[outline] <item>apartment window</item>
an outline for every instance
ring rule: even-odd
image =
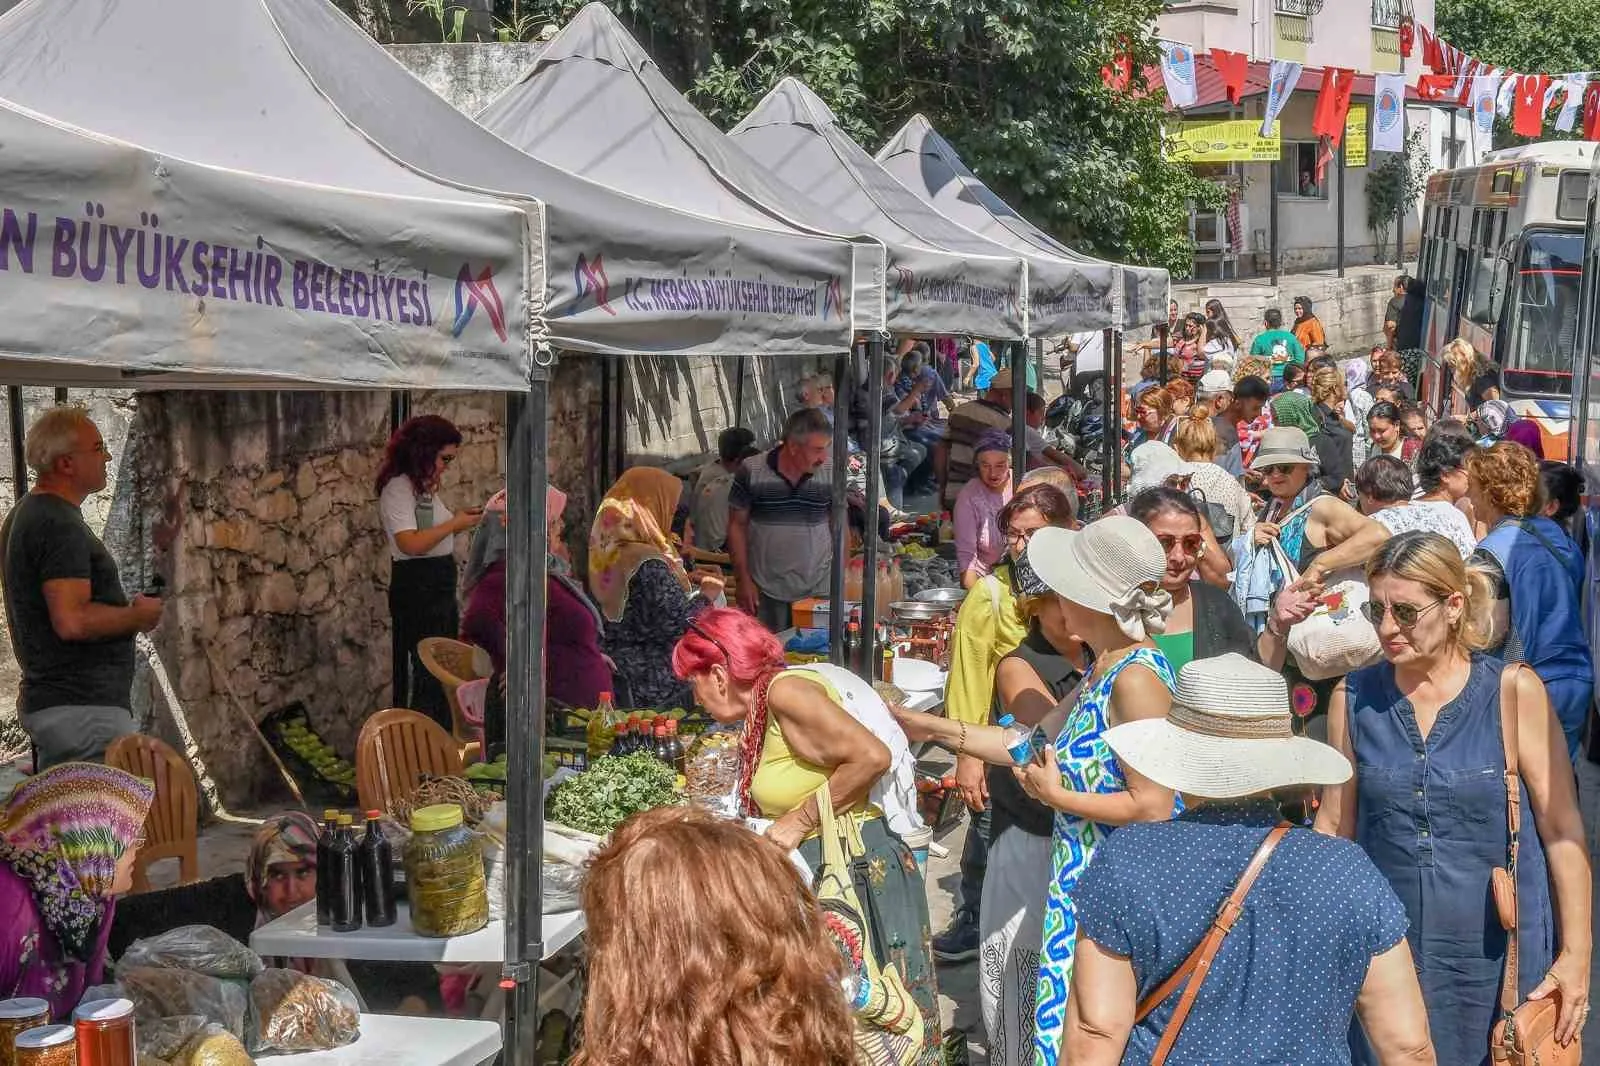
[[[1444,169],[1455,169],[1466,165],[1467,159],[1467,141],[1463,138],[1451,138],[1447,136],[1441,139],[1441,161]]]
[[[1291,15],[1309,18],[1320,13],[1324,5],[1325,0],[1274,0],[1274,9],[1276,13]]]
[[[1281,196],[1323,200],[1329,199],[1329,179],[1331,175],[1331,164],[1321,183],[1316,180],[1316,165],[1318,146],[1316,142],[1299,142],[1283,141],[1278,180],[1278,191]]]
[[[1404,18],[1412,15],[1412,6],[1409,0],[1371,0],[1371,26],[1398,30]]]

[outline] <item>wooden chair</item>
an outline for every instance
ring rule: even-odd
[[[192,769],[174,749],[156,737],[140,734],[121,736],[108,747],[105,758],[107,764],[155,783],[154,797],[145,824],[146,840],[135,861],[133,892],[149,892],[148,867],[161,859],[175,858],[179,860],[179,886],[199,881],[198,844],[198,792]]]
[[[387,709],[374,714],[364,724],[359,735],[356,750],[356,771],[358,796],[362,809],[392,812],[397,801],[408,799],[424,774],[436,777],[461,775],[463,766],[457,743],[442,727],[422,713],[404,709]]]
[[[451,733],[457,744],[461,762],[466,763],[480,748],[474,729],[464,718],[457,696],[458,687],[466,681],[491,677],[492,662],[487,652],[472,644],[448,638],[435,637],[422,639],[418,645],[418,654],[424,665],[444,689],[452,720]]]

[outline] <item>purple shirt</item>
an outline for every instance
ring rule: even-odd
[[[88,987],[102,983],[108,941],[111,931],[115,900],[108,902],[88,962],[71,961],[61,964],[62,952],[53,934],[46,930],[27,882],[6,864],[0,864],[0,915],[7,915],[5,936],[0,936],[0,998],[35,997],[49,1001],[53,1020],[66,1021]]]
[[[613,688],[613,678],[600,650],[598,619],[563,580],[552,574],[548,579],[546,629],[547,695],[574,707],[594,707],[600,694]],[[505,603],[505,565],[503,560],[490,566],[469,596],[461,622],[461,638],[487,650],[497,676],[504,673],[507,642]]]
[[[992,492],[979,478],[975,477],[964,484],[955,501],[953,519],[957,557],[957,572],[962,575],[971,570],[981,576],[989,573],[1005,552],[1006,544],[998,523],[998,515],[1013,494],[1009,485],[1003,493]]]

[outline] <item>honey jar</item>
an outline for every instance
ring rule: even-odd
[[[14,1039],[13,1059],[16,1066],[76,1066],[77,1060],[74,1028],[66,1025],[48,1025],[28,1029],[18,1034]]]
[[[50,1009],[47,1000],[35,998],[17,998],[0,1001],[0,1066],[14,1066],[13,1045],[15,1037],[20,1033],[29,1029],[49,1025]]]
[[[136,1066],[137,1060],[133,1003],[125,997],[90,1001],[81,1004],[73,1013],[76,1041],[78,1066]]]

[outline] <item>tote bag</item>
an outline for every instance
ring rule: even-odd
[[[1369,591],[1364,579],[1347,572],[1344,578],[1325,582],[1325,591],[1312,615],[1291,627],[1287,636],[1287,645],[1302,675],[1308,680],[1318,681],[1341,676],[1379,661],[1383,653],[1376,630],[1361,612],[1369,597]],[[1274,537],[1269,542],[1278,564],[1292,584],[1302,576]]]

